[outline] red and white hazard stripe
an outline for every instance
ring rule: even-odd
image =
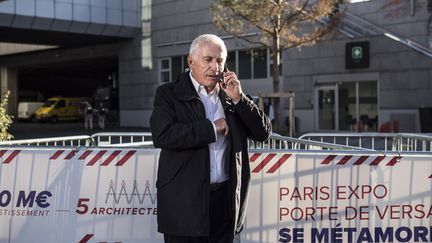
[[[390,166],[394,166],[403,158],[400,156],[384,156],[386,155],[378,156],[369,156],[363,155],[365,156],[343,155],[328,155],[328,156],[324,158],[321,162],[322,165],[363,165],[375,166],[380,165]]]
[[[394,166],[403,158],[400,156],[384,156],[386,155],[373,156],[361,155],[363,156],[351,155],[328,155],[319,163],[322,165],[335,165],[339,166],[350,165],[350,166],[354,165],[359,166],[357,165],[379,166],[377,165]],[[292,154],[282,153],[252,153],[249,159],[251,164],[252,170],[251,168],[252,173],[260,173],[261,171],[266,170],[266,172],[271,174],[280,169],[282,165],[288,161]]]
[[[258,164],[252,169],[252,173],[260,173],[263,169],[267,167],[268,168],[266,172],[272,174],[280,168],[291,156],[291,154],[273,153],[254,153],[250,158],[250,163]]]
[[[136,150],[131,150],[127,151],[123,150],[115,150],[111,151],[105,150],[100,150],[96,151],[92,150],[73,150],[66,153],[65,154],[66,150],[57,150],[50,156],[49,160],[58,160],[56,159],[70,160],[77,157],[77,160],[84,160],[87,166],[94,166],[98,161],[100,166],[107,166],[111,164],[114,160],[118,159],[117,163],[115,163],[115,166],[123,166],[136,152]]]
[[[11,163],[14,158],[22,151],[20,150],[0,150],[0,157],[2,161],[3,164],[7,164]]]

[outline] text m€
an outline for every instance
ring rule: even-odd
[[[18,194],[15,207],[33,207],[34,204],[41,208],[45,208],[50,206],[50,205],[47,201],[48,197],[52,197],[52,193],[48,191],[42,191],[38,193],[35,191],[31,191],[27,193],[23,190],[21,190]],[[9,206],[12,201],[12,193],[8,190],[2,190],[4,191],[0,191],[0,207],[5,207]]]

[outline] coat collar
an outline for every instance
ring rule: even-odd
[[[188,69],[183,72],[182,72],[174,83],[174,94],[179,100],[186,101],[191,101],[196,99],[200,99],[200,98],[190,78],[190,70]],[[223,109],[225,110],[232,105],[232,101],[231,100],[226,94],[223,90],[219,90],[218,95],[220,99]]]
[[[173,92],[175,96],[179,99],[183,101],[190,101],[195,99],[199,99],[199,96],[196,91],[193,85],[189,75],[190,71],[191,70],[187,69],[179,75],[177,79],[174,83],[174,88]]]

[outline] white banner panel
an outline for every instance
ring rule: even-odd
[[[241,243],[289,242],[432,242],[432,223],[432,157],[424,155],[345,154],[328,151],[319,153],[303,152],[290,153],[254,152],[250,154],[252,178],[246,226],[241,237]],[[156,217],[157,213],[155,184],[159,149],[102,149],[84,148],[79,150],[54,148],[46,149],[3,148],[0,152],[0,242],[22,243],[35,242],[57,243],[61,242],[98,243],[159,243],[163,242],[161,234],[157,233]]]
[[[251,153],[252,184],[245,230],[242,235],[242,243],[263,242],[305,242],[309,243],[340,242],[432,242],[432,156],[385,155],[377,153],[371,154],[339,154],[330,151],[322,153]]]
[[[72,150],[68,149],[34,150],[23,150],[11,149],[1,150],[0,183],[0,242],[24,243],[33,242],[55,243],[64,242],[120,242],[124,243],[163,242],[162,237],[157,231],[156,224],[156,193],[155,182],[159,150],[153,149],[138,150],[134,149],[111,150],[95,149]]]

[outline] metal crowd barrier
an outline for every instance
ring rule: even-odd
[[[153,147],[152,137],[150,132],[133,133],[133,132],[106,132],[102,133],[96,133],[90,136],[89,135],[75,136],[31,139],[6,141],[0,142],[0,146],[50,146],[77,147],[81,146],[106,147]],[[277,134],[272,134],[268,140],[264,142],[260,142],[249,140],[247,145],[251,149],[259,149],[288,150],[343,150],[354,151],[358,150],[367,151],[371,149],[347,145],[338,144],[319,141],[315,141],[282,136]]]
[[[407,151],[432,152],[432,136],[423,134],[401,133],[307,133],[299,137],[300,139],[312,141],[322,142],[362,148],[373,149],[371,150],[409,152]]]
[[[105,132],[101,133],[97,133],[90,136],[95,146],[104,147],[120,147],[141,146],[153,146],[152,138],[150,132],[135,132],[137,133],[129,132]]]
[[[4,141],[0,141],[0,146],[74,146],[72,147],[81,146],[89,146],[92,144],[91,137],[88,135],[80,135],[76,136],[55,137],[49,138],[38,138],[32,139],[16,140]]]
[[[270,138],[264,142],[260,142],[249,140],[247,145],[251,149],[298,150],[323,150],[374,151],[425,152],[432,152],[432,136],[426,135],[403,133],[307,133],[298,138],[287,137],[276,134],[272,134]],[[5,141],[0,142],[0,146],[70,146],[74,147],[85,146],[110,147],[153,147],[152,137],[150,132],[105,132],[103,133],[96,133],[91,136],[87,135],[32,139]]]
[[[52,146],[74,147],[85,146],[112,147],[120,147],[143,146],[154,146],[151,137],[151,133],[129,133],[111,132],[109,133],[96,133],[92,135],[67,136],[63,137],[39,138],[19,140],[3,141],[0,142],[0,146],[45,146],[43,147]]]
[[[295,138],[282,136],[276,134],[272,134],[268,140],[264,142],[259,142],[251,140],[248,141],[248,145],[249,149],[262,149],[285,150],[350,150],[348,151],[355,150],[360,150],[364,151],[367,150],[371,150],[371,149],[338,144],[334,143],[330,143],[321,141],[317,141]]]

